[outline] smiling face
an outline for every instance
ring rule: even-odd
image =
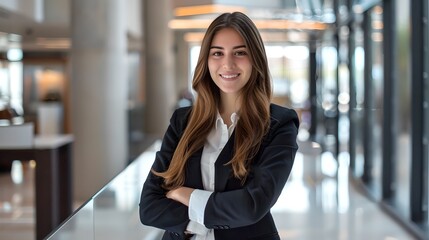
[[[248,50],[243,39],[236,30],[229,28],[225,28],[218,31],[213,37],[208,58],[208,66],[211,77],[214,82],[219,88],[221,93],[221,97],[226,95],[236,97],[238,96],[241,90],[249,80],[252,70],[252,66]]]

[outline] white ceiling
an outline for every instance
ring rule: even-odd
[[[59,46],[58,49],[66,47],[70,31],[70,0],[45,0],[41,1],[31,0],[0,0],[0,51],[4,51],[17,45],[24,49],[31,50],[35,50],[50,49],[55,50],[55,46]],[[202,4],[215,4],[246,7],[248,14],[253,18],[266,19],[290,19],[298,21],[313,20],[325,22],[332,22],[334,17],[333,12],[329,4],[333,0],[312,0],[312,6],[308,6],[309,0],[266,0],[262,1],[258,0],[174,0],[172,7],[185,6],[192,6]],[[126,0],[130,2],[129,11],[137,11],[131,21],[137,19],[136,14],[140,14],[141,9],[139,0]],[[130,29],[128,35],[134,38],[139,35],[138,31],[141,29],[138,24]],[[43,6],[36,7],[35,3],[43,3]],[[13,6],[15,1],[21,4]],[[54,48],[45,48],[49,45]],[[133,28],[138,30],[133,32]]]

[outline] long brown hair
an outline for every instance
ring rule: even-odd
[[[244,182],[248,173],[249,160],[253,158],[259,149],[262,139],[268,130],[270,117],[269,107],[271,98],[271,82],[265,50],[261,36],[251,19],[244,14],[239,12],[225,13],[219,16],[210,24],[202,41],[201,49],[194,76],[192,85],[197,94],[196,100],[190,114],[187,126],[180,140],[172,158],[169,168],[164,172],[152,172],[157,175],[164,178],[164,188],[173,189],[183,185],[185,180],[185,164],[189,157],[203,147],[209,133],[215,124],[220,98],[220,91],[211,78],[208,67],[208,57],[213,37],[220,30],[224,28],[231,28],[237,31],[244,40],[250,56],[252,65],[252,73],[249,80],[241,91],[243,101],[239,113],[240,117],[235,129],[234,157],[228,162],[232,167],[234,176]]]

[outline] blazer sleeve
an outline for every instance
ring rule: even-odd
[[[166,190],[161,187],[163,179],[150,172],[143,186],[139,207],[140,220],[143,224],[163,229],[171,232],[177,235],[184,235],[184,232],[189,221],[188,212],[188,207],[176,201],[166,198]],[[170,124],[163,138],[161,148],[157,153],[152,168],[153,169],[159,172],[164,172],[168,168],[175,149],[180,139],[184,126],[184,109],[180,109],[175,111],[170,120]]]
[[[224,229],[241,227],[250,225],[256,223],[268,213],[279,197],[290,174],[294,160],[295,155],[298,148],[296,140],[298,129],[298,118],[294,110],[289,110],[278,119],[274,119],[269,133],[265,143],[261,143],[261,148],[252,165],[252,169],[249,173],[248,179],[243,188],[234,190],[221,192],[214,192],[210,197],[206,206],[204,223],[207,228]]]

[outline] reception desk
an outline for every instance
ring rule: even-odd
[[[39,136],[35,135],[32,146],[9,146],[0,148],[0,161],[27,160],[35,160],[36,164],[35,179],[35,204],[36,226],[36,239],[43,239],[66,219],[71,215],[72,211],[72,151],[73,135],[67,135]]]

